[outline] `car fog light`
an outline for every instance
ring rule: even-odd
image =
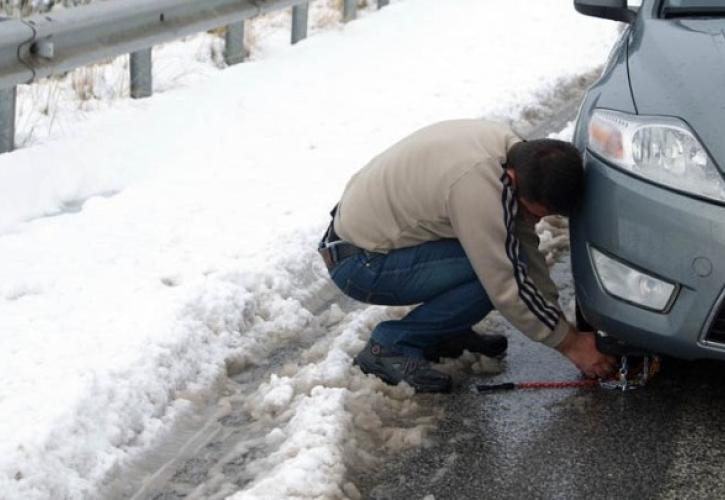
[[[603,287],[609,294],[622,299],[660,312],[666,308],[675,289],[674,285],[632,268],[610,257],[591,247],[591,254],[599,280]]]

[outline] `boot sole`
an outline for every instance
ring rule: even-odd
[[[358,367],[364,374],[370,374],[375,376],[387,384],[393,386],[397,386],[402,380],[397,380],[389,376],[385,371],[379,370],[374,367],[370,367],[367,363],[361,363],[356,356],[353,361],[353,365]],[[418,393],[448,393],[451,391],[452,385],[450,381],[447,385],[442,387],[440,386],[414,385],[407,381],[404,381],[409,385]]]

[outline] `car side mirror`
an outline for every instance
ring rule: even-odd
[[[603,18],[629,23],[633,22],[636,17],[636,13],[627,8],[627,0],[574,0],[574,6],[577,12],[585,15]]]

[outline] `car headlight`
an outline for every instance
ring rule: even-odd
[[[663,311],[669,303],[675,290],[675,285],[650,275],[644,273],[608,256],[592,247],[589,248],[597,275],[602,286],[609,294],[629,302],[658,311]]]
[[[725,201],[725,181],[710,157],[686,124],[678,119],[667,117],[657,117],[637,116],[608,110],[598,109],[593,112],[588,128],[588,146],[592,151],[606,160],[634,174],[662,185],[718,201]]]

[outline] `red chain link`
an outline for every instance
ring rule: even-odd
[[[598,386],[599,381],[595,379],[587,379],[583,380],[564,381],[536,382],[523,382],[515,384],[516,388],[523,389],[559,388],[577,388]]]

